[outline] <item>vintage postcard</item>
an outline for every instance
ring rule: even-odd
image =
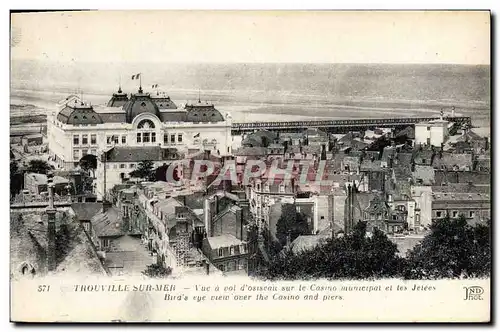
[[[10,154],[10,292],[11,321],[19,322],[490,322],[491,285],[491,126],[490,11],[144,11],[64,11],[11,13]]]

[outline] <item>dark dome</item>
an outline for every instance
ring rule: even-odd
[[[113,93],[113,94],[110,100],[108,101],[107,106],[108,107],[123,107],[129,100],[127,94],[122,92],[121,88],[120,86],[117,93]]]
[[[93,110],[92,106],[82,103],[75,103],[74,105],[68,104],[57,114],[57,120],[65,124],[76,125],[89,125],[102,124],[103,122],[99,114]]]
[[[160,113],[158,107],[151,98],[149,94],[143,93],[141,89],[140,92],[132,95],[130,99],[123,107],[126,114],[126,122],[131,123],[136,116],[143,113],[149,113],[153,114],[159,118],[160,118]]]
[[[220,112],[215,108],[213,104],[203,103],[199,102],[194,104],[186,104],[185,108],[187,112],[187,122],[217,122],[224,121],[224,118]]]
[[[155,96],[154,93],[151,97],[154,102],[155,102],[159,109],[177,109],[177,107],[175,103],[170,99],[170,97],[163,94],[158,94],[158,92]]]

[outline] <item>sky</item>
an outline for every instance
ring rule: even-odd
[[[11,14],[11,59],[25,59],[48,60],[63,62],[214,62],[219,63],[236,62],[259,63],[273,62],[300,63],[413,63],[490,64],[490,12],[447,11],[443,12],[408,12],[374,11],[354,12],[314,11],[239,11],[101,11],[89,12],[31,13]]]

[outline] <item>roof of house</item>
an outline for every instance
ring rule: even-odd
[[[464,154],[452,153],[445,153],[447,152],[441,154],[443,155],[437,154],[435,157],[432,164],[435,168],[440,168],[444,166],[448,168],[452,168],[457,165],[459,168],[469,167],[471,170],[473,162],[472,154],[462,153]]]
[[[479,193],[473,192],[466,193],[446,192],[442,192],[438,193],[433,193],[432,196],[434,202],[443,201],[479,201],[477,200],[484,201],[490,201],[490,194]]]
[[[80,221],[90,221],[98,212],[102,210],[102,203],[98,203],[90,202],[88,203],[73,203],[71,206],[75,214],[76,218]]]
[[[412,172],[413,179],[417,181],[417,180],[421,180],[422,181],[424,185],[430,185],[434,183],[435,177],[435,172],[433,167],[431,166],[419,165],[415,165],[415,171]]]
[[[304,153],[311,154],[315,154],[319,155],[321,152],[322,147],[319,145],[307,145],[302,147],[302,152]]]
[[[124,235],[122,228],[123,224],[123,220],[120,212],[117,208],[113,207],[108,207],[105,212],[100,212],[95,215],[91,220],[92,227],[95,233],[99,237],[109,237],[120,236]]]
[[[363,171],[381,171],[385,168],[382,167],[382,160],[375,160],[367,159],[363,159],[363,160],[361,163],[360,170]]]
[[[84,228],[80,227],[76,230],[77,234],[73,237],[74,245],[73,247],[61,263],[57,265],[56,273],[61,274],[59,273],[77,274],[81,275],[96,274],[106,275],[107,272],[98,256],[95,248],[85,233]]]
[[[296,254],[304,251],[308,251],[313,249],[327,240],[331,235],[327,233],[322,235],[318,234],[319,235],[301,235],[296,238],[290,245],[290,249]]]
[[[143,146],[139,147],[123,146],[116,146],[106,151],[106,157],[108,162],[130,162],[151,161],[155,161],[174,160],[180,158],[180,154],[179,154],[177,149],[173,148],[163,148],[159,146]]]
[[[235,237],[235,236],[228,234],[223,234],[218,236],[212,237],[207,237],[207,240],[209,244],[212,249],[216,249],[226,247],[232,246],[236,246],[245,243],[240,240]]]

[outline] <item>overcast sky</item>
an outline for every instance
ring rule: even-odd
[[[11,55],[13,59],[46,59],[58,61],[147,62],[293,62],[316,63],[425,63],[490,64],[490,20],[488,12],[334,12],[330,11],[314,12],[254,12],[240,12],[118,11],[96,12],[36,13],[12,15],[12,44]]]

